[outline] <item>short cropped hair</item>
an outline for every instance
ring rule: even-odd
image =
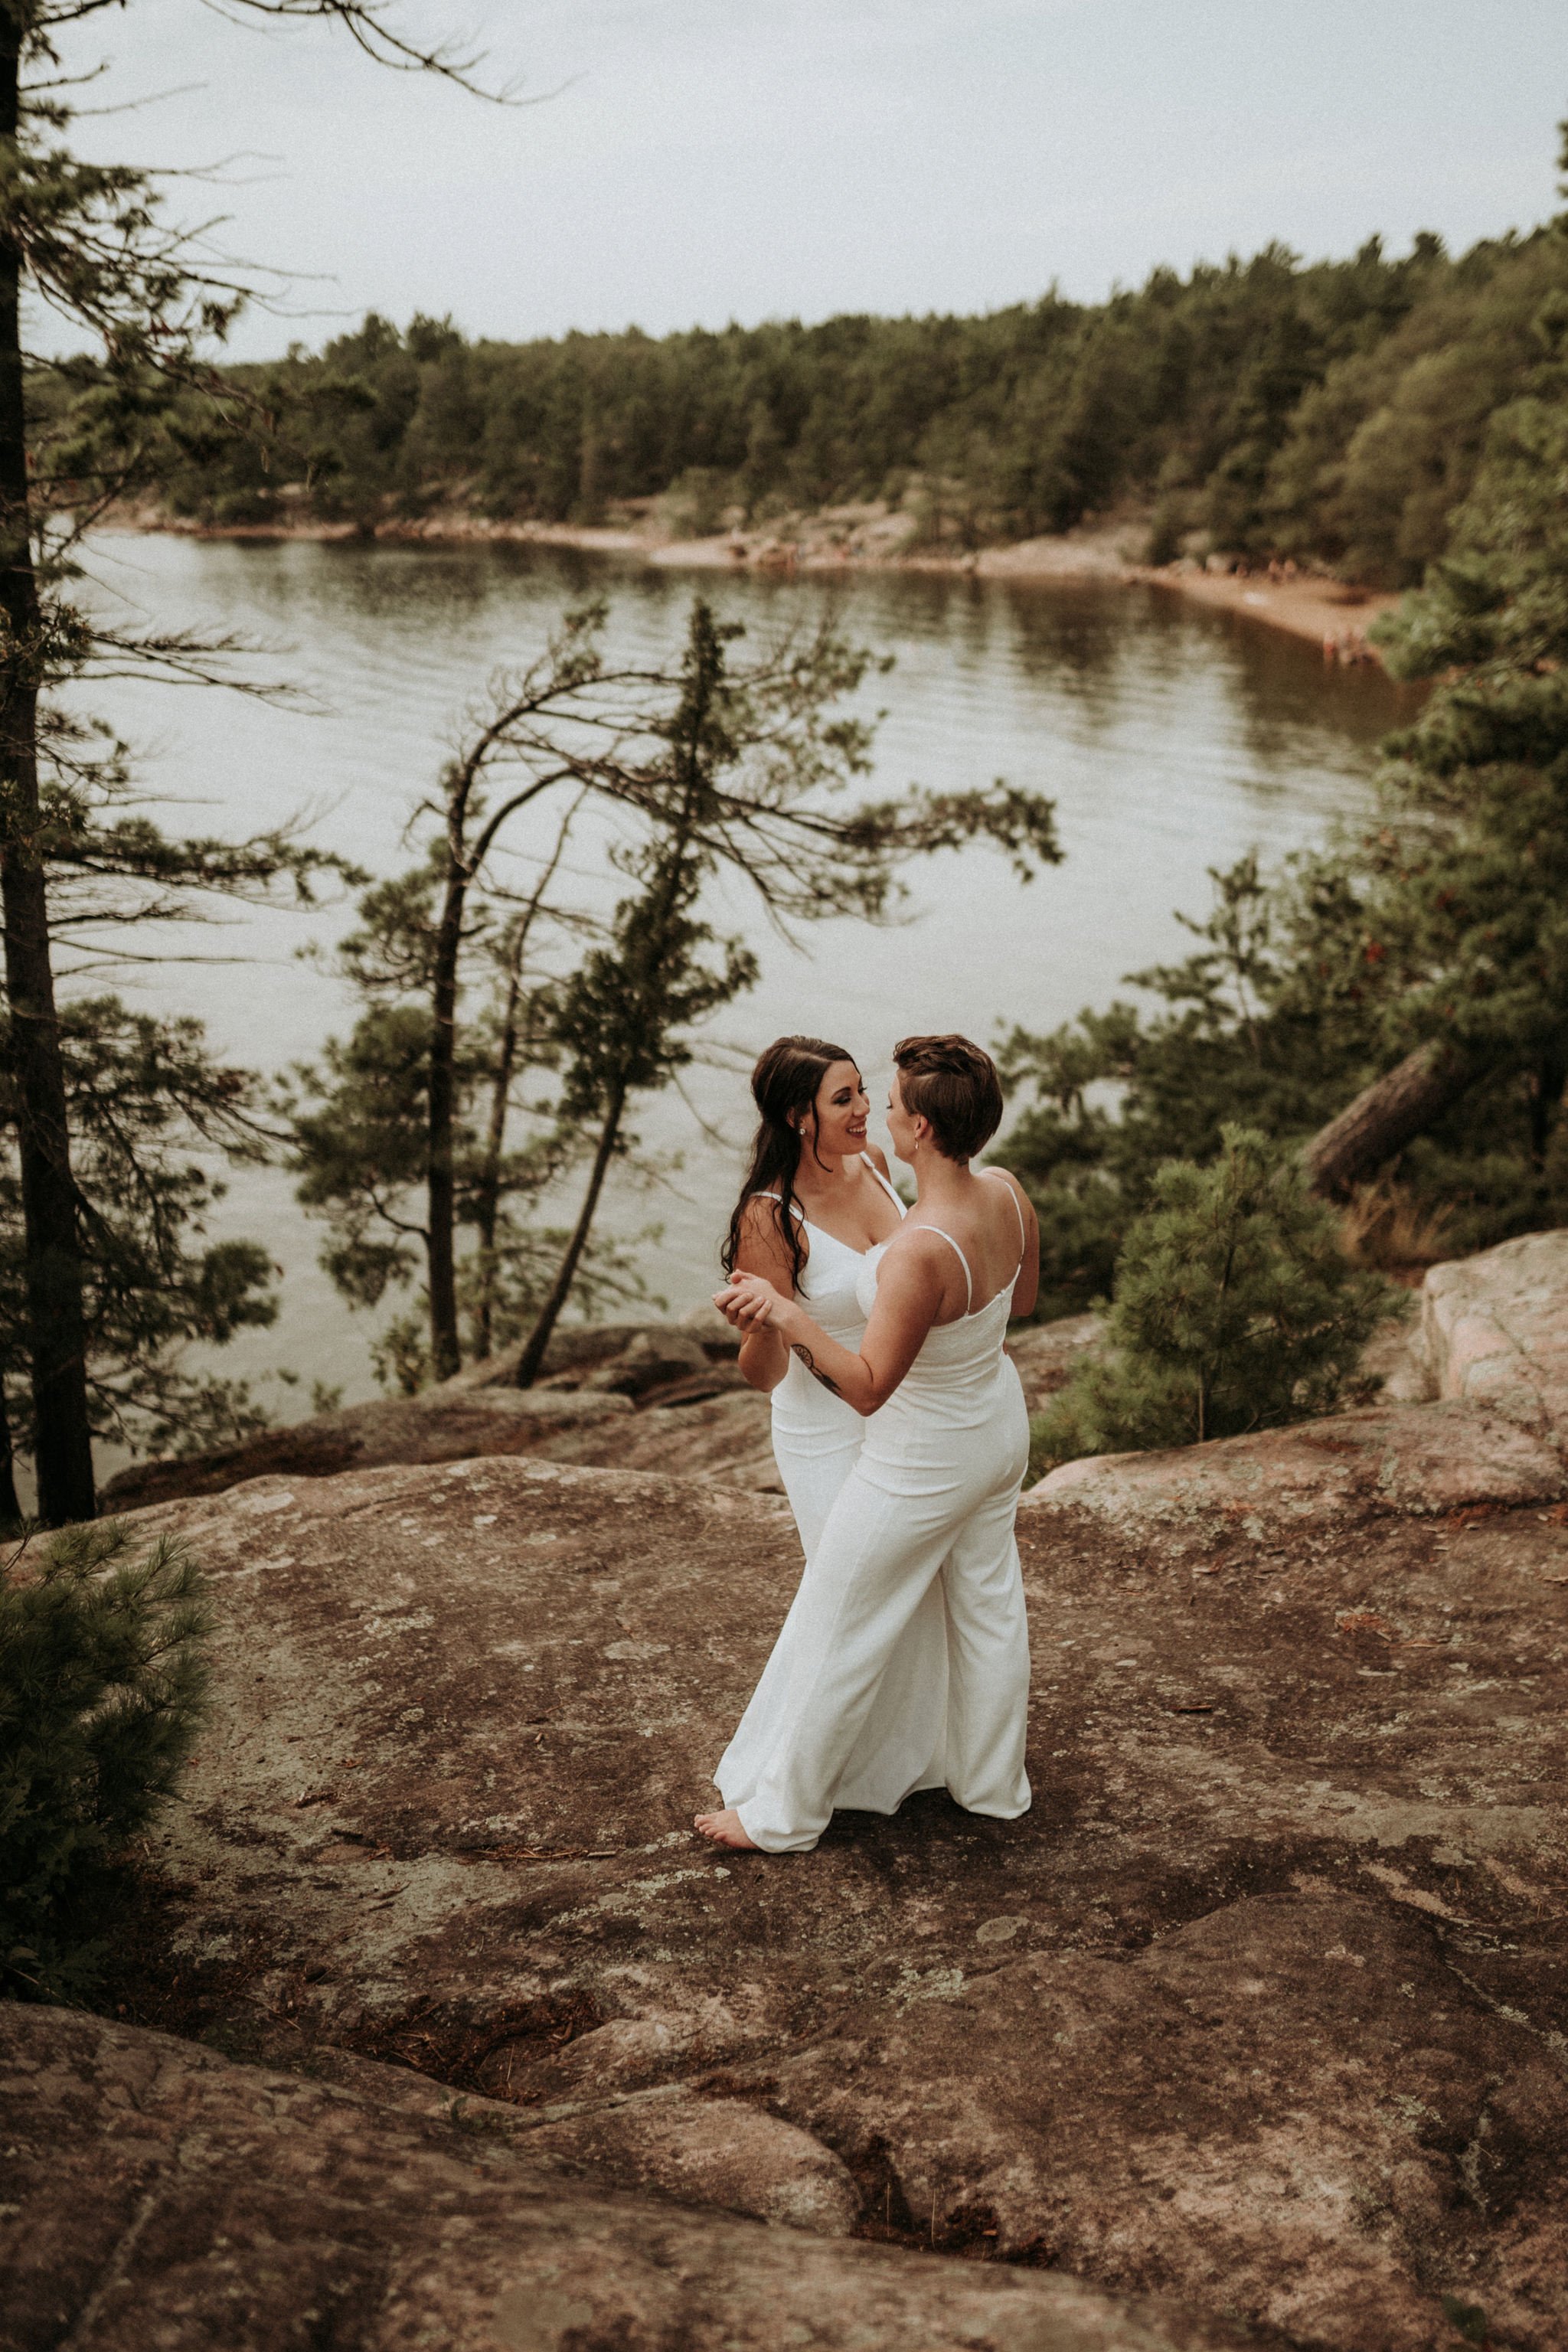
[[[938,1150],[957,1162],[968,1161],[994,1134],[1004,1113],[1004,1097],[995,1065],[987,1054],[960,1034],[910,1037],[895,1045],[893,1058],[900,1074],[901,1097],[906,1109],[929,1120]]]

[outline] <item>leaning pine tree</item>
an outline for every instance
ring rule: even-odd
[[[1153,1180],[1152,1206],[1131,1225],[1119,1262],[1107,1356],[1079,1369],[1035,1426],[1032,1459],[1037,1471],[1083,1455],[1187,1444],[1280,1425],[1332,1410],[1356,1390],[1356,1362],[1372,1330],[1397,1307],[1400,1295],[1379,1276],[1354,1269],[1343,1255],[1336,1213],[1310,1194],[1297,1159],[1256,1131],[1227,1125],[1219,1159],[1207,1168],[1173,1160]]]

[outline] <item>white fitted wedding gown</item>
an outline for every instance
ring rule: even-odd
[[[772,1436],[773,1452],[805,1553],[809,1558],[840,1490],[860,1452],[867,1422],[841,1399],[823,1387],[791,1353],[785,1376],[772,1391]],[[868,1312],[859,1302],[858,1286],[868,1255],[815,1225],[796,1204],[792,1204],[809,1235],[809,1251],[795,1293],[822,1330],[851,1351],[859,1351]],[[867,1153],[861,1160],[903,1219],[904,1204]],[[777,1201],[771,1192],[755,1197]]]
[[[892,1812],[913,1790],[944,1786],[966,1811],[1014,1819],[1031,1802],[1024,1753],[1030,1659],[1014,1520],[1028,1450],[1027,1415],[1016,1370],[1003,1350],[1015,1276],[986,1304],[930,1331],[898,1391],[861,1425],[861,1444],[815,1542],[808,1540],[806,1571],[756,1691],[714,1777],[755,1845],[773,1853],[812,1848],[836,1808]],[[861,1258],[857,1305],[868,1318],[885,1243]],[[929,1226],[958,1254],[973,1300],[970,1265],[952,1236]]]

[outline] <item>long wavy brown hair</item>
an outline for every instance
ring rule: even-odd
[[[740,1246],[742,1222],[748,1201],[760,1192],[775,1192],[777,1229],[790,1259],[793,1286],[798,1290],[806,1255],[800,1238],[800,1219],[795,1213],[795,1185],[802,1151],[801,1122],[813,1106],[828,1068],[837,1061],[856,1064],[855,1057],[840,1045],[816,1037],[786,1036],[775,1040],[760,1057],[752,1075],[752,1090],[760,1116],[750,1160],[721,1255],[725,1275],[733,1275]]]

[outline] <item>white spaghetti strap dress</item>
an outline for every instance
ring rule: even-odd
[[[885,1405],[865,1422],[862,1445],[815,1545],[783,1633],[715,1780],[755,1845],[774,1853],[812,1848],[837,1807],[891,1813],[914,1789],[943,1786],[969,1811],[1015,1819],[1031,1803],[1024,1759],[1029,1670],[1026,1622],[1014,1521],[1029,1445],[1026,1411],[1016,1369],[1003,1351],[1013,1280],[987,1303],[929,1332],[906,1378]],[[860,1308],[869,1317],[883,1245],[865,1255],[858,1286]],[[952,1236],[929,1226],[957,1253],[973,1298],[969,1265]]]
[[[792,1354],[785,1375],[772,1392],[772,1442],[775,1458],[808,1564],[841,1489],[858,1458],[868,1423],[841,1399],[824,1388]],[[812,1223],[795,1208],[810,1236],[809,1254],[796,1293],[825,1333],[857,1352],[864,1338],[868,1312],[858,1291],[870,1252],[858,1251]],[[746,1711],[715,1777],[723,1789],[727,1771],[746,1775],[746,1760],[770,1753],[794,1710],[797,1657],[805,1614],[802,1612],[803,1580]],[[862,1158],[903,1218],[905,1205],[867,1154]],[[914,1630],[910,1639],[930,1644],[941,1637],[935,1622]]]
[[[805,1553],[809,1557],[842,1486],[859,1454],[866,1421],[840,1398],[822,1387],[792,1353],[784,1377],[772,1391],[772,1438],[773,1452]],[[864,1339],[868,1314],[858,1297],[858,1286],[868,1253],[858,1251],[811,1223],[797,1204],[791,1204],[809,1235],[809,1252],[796,1294],[825,1333],[855,1352]],[[903,1218],[903,1202],[867,1154],[863,1162]],[[777,1201],[771,1192],[755,1197]]]

